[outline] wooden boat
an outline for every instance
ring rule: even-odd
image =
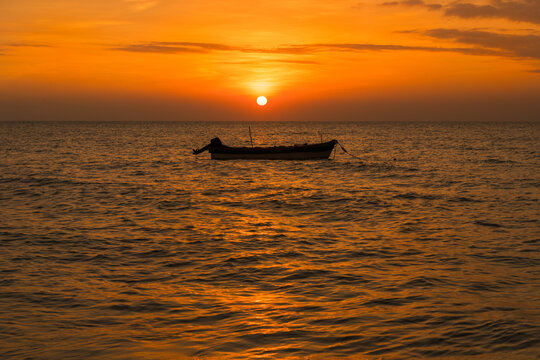
[[[338,140],[332,140],[327,142],[315,144],[309,144],[286,146],[262,147],[231,147],[223,144],[220,139],[216,137],[209,144],[202,148],[192,150],[195,155],[208,150],[211,155],[211,159],[223,160],[234,159],[256,159],[279,160],[297,160],[320,159],[328,159]]]

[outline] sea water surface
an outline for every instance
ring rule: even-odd
[[[540,355],[540,141],[540,123],[219,123],[162,123],[0,122],[0,359],[538,359]],[[356,159],[338,150],[335,159],[310,161],[212,161],[207,152],[194,157],[190,149],[205,145],[216,135],[229,145],[249,145],[249,124],[257,146],[312,142],[336,138]]]

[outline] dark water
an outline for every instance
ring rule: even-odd
[[[540,358],[540,203],[540,123],[455,123],[251,123],[257,145],[315,142],[322,130],[326,139],[336,138],[362,161],[338,152],[334,161],[210,161],[207,153],[194,157],[189,149],[206,144],[215,134],[228,144],[248,143],[247,123],[0,123],[0,359],[311,359],[535,359]]]

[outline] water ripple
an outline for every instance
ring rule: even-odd
[[[362,161],[339,154],[330,161],[214,161],[188,153],[190,148],[217,134],[227,143],[246,143],[244,123],[0,123],[0,153],[10,155],[0,158],[0,358],[4,359],[256,359],[410,359],[414,358],[485,359],[538,359],[540,344],[539,284],[538,183],[537,124],[491,124],[339,123],[257,123],[260,144],[291,143],[318,139],[317,129],[326,128]]]

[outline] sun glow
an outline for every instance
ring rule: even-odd
[[[264,96],[259,96],[257,99],[257,104],[260,106],[265,106],[267,103],[267,98]]]

